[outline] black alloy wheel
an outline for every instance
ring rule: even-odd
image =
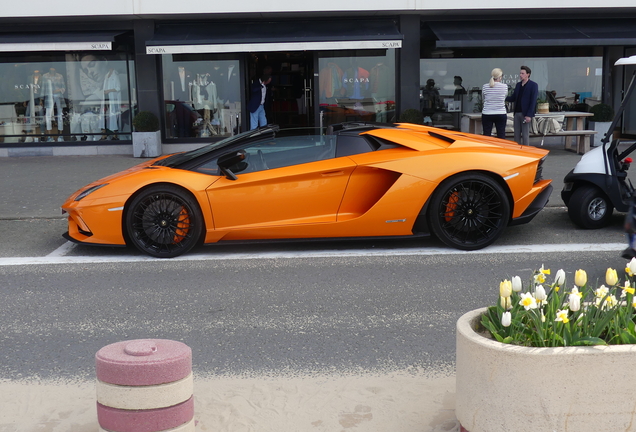
[[[200,241],[203,231],[203,218],[199,206],[189,194],[177,187],[169,185],[151,187],[135,197],[130,204],[126,216],[126,227],[129,240],[141,251],[155,257],[164,258],[173,258],[189,251]]]
[[[447,245],[462,250],[475,250],[483,248],[493,243],[501,234],[509,222],[510,212],[510,207],[507,196],[503,188],[493,179],[485,175],[477,173],[468,173],[455,176],[442,182],[433,195],[429,212],[429,221],[433,234]]]

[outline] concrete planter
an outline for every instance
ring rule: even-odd
[[[133,140],[133,157],[140,157],[151,158],[160,156],[162,152],[161,134],[159,130],[155,132],[132,132]]]
[[[590,128],[598,132],[593,137],[592,147],[596,147],[601,145],[601,141],[605,136],[608,131],[610,126],[611,126],[612,122],[594,122],[590,121]],[[611,143],[611,138],[610,141]]]
[[[479,432],[628,431],[636,431],[636,400],[634,396],[636,345],[622,345],[591,347],[534,348],[505,345],[474,332],[486,308],[465,313],[457,322],[456,375],[456,415],[464,431]]]

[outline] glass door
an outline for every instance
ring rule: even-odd
[[[313,52],[291,51],[289,52],[267,52],[251,54],[248,73],[249,77],[248,89],[252,89],[253,84],[266,77],[271,78],[271,82],[266,86],[266,95],[264,107],[267,124],[276,124],[283,129],[302,127],[313,127],[314,123],[312,94],[313,90]],[[254,91],[258,97],[258,87],[254,87]],[[248,122],[252,121],[248,112]],[[255,95],[249,94],[248,100]]]

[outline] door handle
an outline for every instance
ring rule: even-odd
[[[336,171],[331,171],[322,173],[322,176],[325,177],[336,176],[340,175],[344,175],[344,171],[340,170]]]

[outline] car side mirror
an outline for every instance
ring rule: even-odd
[[[243,161],[246,157],[246,152],[243,150],[239,150],[234,152],[228,153],[223,155],[218,158],[217,164],[220,170],[228,179],[233,180],[238,180],[237,176],[229,168]]]

